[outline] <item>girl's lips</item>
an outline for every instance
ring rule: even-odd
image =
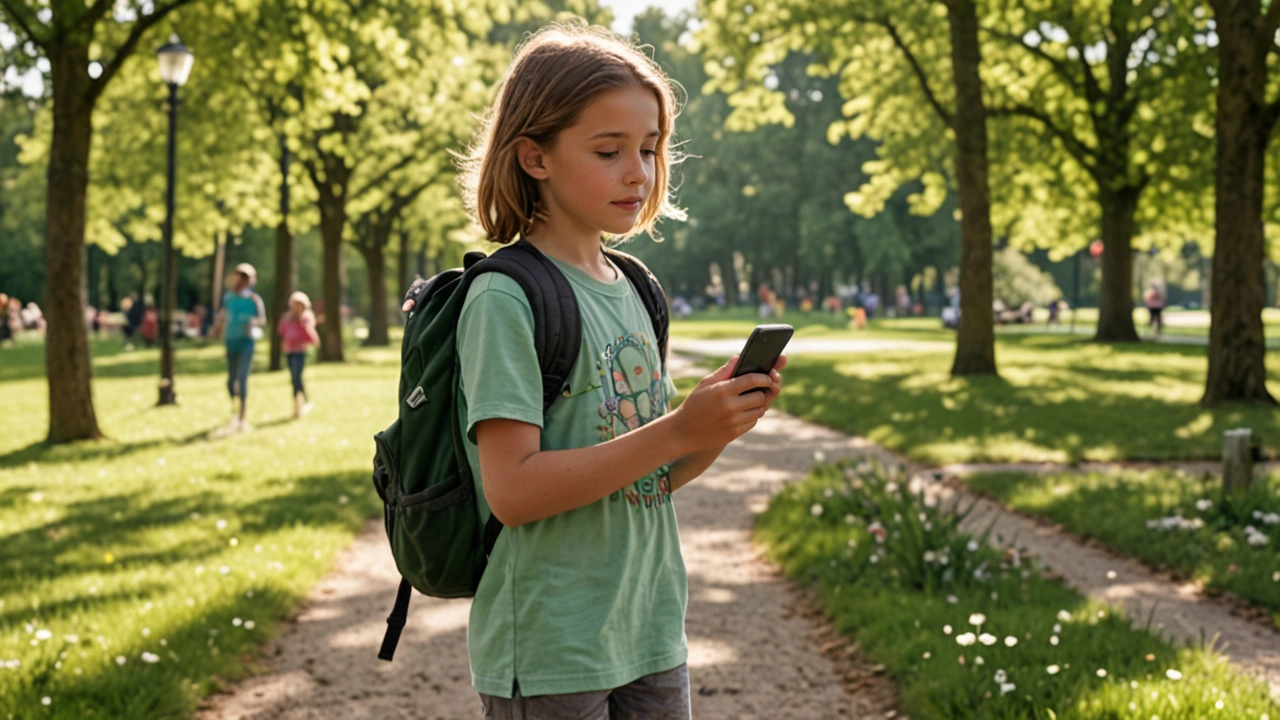
[[[641,205],[641,200],[636,200],[632,201],[616,201],[611,203],[625,211],[632,212],[638,210]]]

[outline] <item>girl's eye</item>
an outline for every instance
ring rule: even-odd
[[[642,149],[641,153],[648,157],[656,157],[656,149]]]
[[[600,157],[604,159],[612,159],[618,155],[618,151],[614,151],[610,152],[597,152],[596,154]]]

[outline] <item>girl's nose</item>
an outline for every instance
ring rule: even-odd
[[[637,153],[631,160],[624,176],[624,183],[631,185],[642,185],[648,181],[650,177],[647,160],[643,155]]]

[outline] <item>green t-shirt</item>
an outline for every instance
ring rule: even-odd
[[[687,580],[668,481],[669,467],[664,467],[603,499],[568,512],[501,532],[472,605],[467,636],[473,685],[482,694],[511,698],[515,681],[525,696],[597,691],[619,687],[646,675],[678,667],[688,658],[684,627],[687,599]],[[604,442],[662,415],[676,390],[662,368],[649,315],[627,279],[605,283],[572,266],[557,262],[575,290],[582,321],[582,345],[566,392],[543,418],[541,377],[533,337],[532,311],[520,286],[507,276],[493,272],[477,278],[470,289],[459,321],[458,348],[462,380],[462,418],[468,439],[466,447],[484,518],[488,517],[473,429],[479,421],[500,417],[541,426],[541,450],[574,449]]]

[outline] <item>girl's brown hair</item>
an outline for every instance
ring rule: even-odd
[[[545,147],[553,143],[560,132],[573,125],[582,110],[599,94],[615,89],[637,87],[652,91],[659,104],[659,134],[656,146],[654,189],[641,209],[635,227],[625,237],[648,231],[656,236],[655,226],[660,217],[685,218],[669,197],[670,166],[678,160],[670,145],[678,108],[671,81],[656,63],[633,45],[609,31],[580,22],[549,25],[535,33],[519,47],[498,92],[498,98],[478,127],[477,140],[462,161],[460,180],[467,205],[490,240],[504,244],[529,231],[535,220],[547,218],[536,180],[523,171],[517,158],[518,141],[524,136]]]

